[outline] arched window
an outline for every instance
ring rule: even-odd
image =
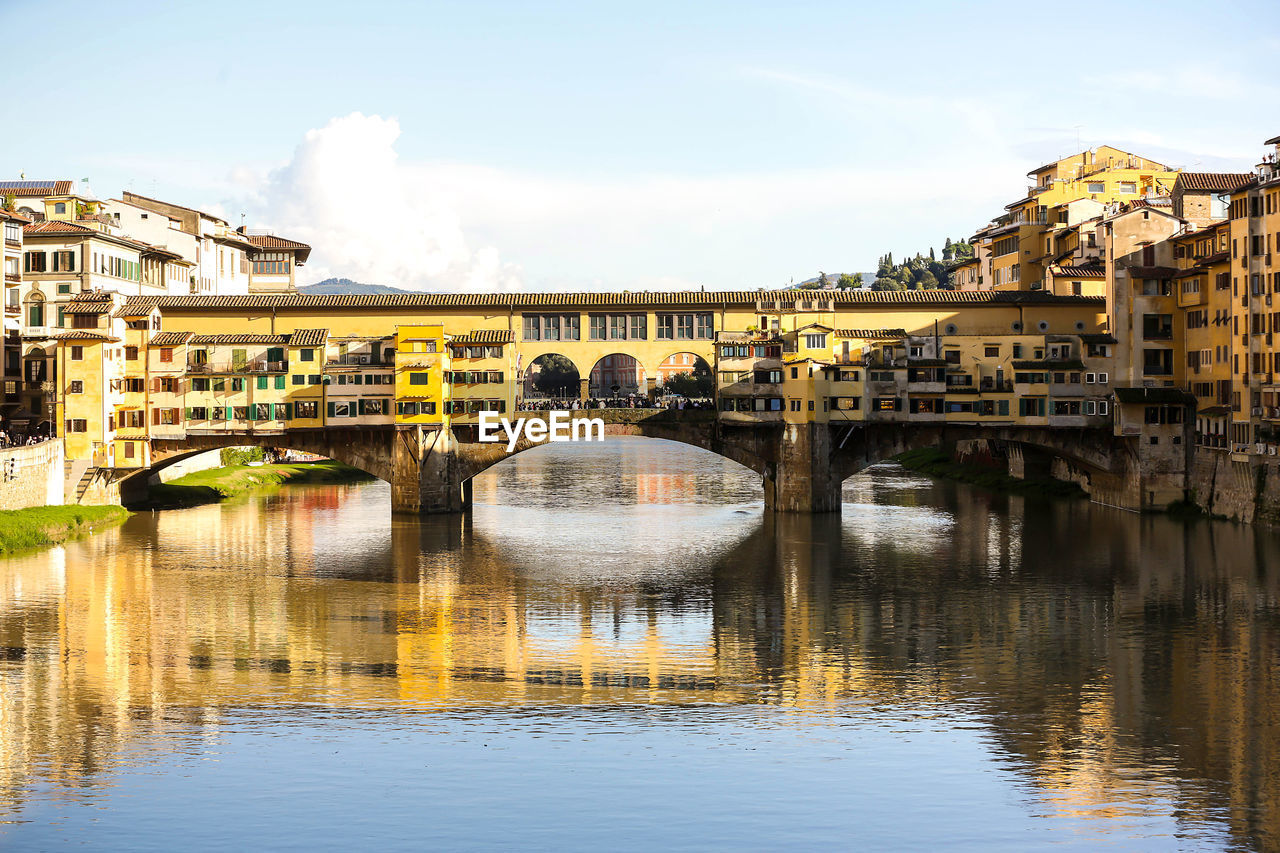
[[[54,204],[54,210],[55,214],[66,214],[66,204],[60,202]]]
[[[44,298],[42,294],[37,291],[33,291],[28,295],[27,304],[28,326],[38,327],[44,325],[45,313]]]

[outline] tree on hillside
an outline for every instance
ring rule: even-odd
[[[845,290],[862,288],[863,283],[862,273],[857,273],[852,276],[846,273],[842,273],[839,277],[836,285],[838,289]]]

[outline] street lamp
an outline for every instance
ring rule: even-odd
[[[55,402],[56,383],[50,380],[46,380],[41,383],[41,389],[44,394],[48,413],[49,431],[49,438],[56,438]]]

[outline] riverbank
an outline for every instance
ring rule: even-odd
[[[943,451],[935,448],[923,448],[902,453],[893,460],[909,470],[929,475],[958,481],[1001,492],[1031,496],[1066,498],[1085,497],[1086,493],[1077,484],[1050,478],[1018,479],[992,467],[959,462]]]
[[[139,509],[172,509],[217,502],[261,488],[289,484],[309,483],[328,484],[363,482],[374,478],[364,471],[331,460],[319,462],[258,465],[232,465],[195,472],[163,484],[150,486],[147,500],[134,506]]]
[[[121,506],[91,506],[59,505],[0,511],[0,557],[49,547],[94,533],[123,523],[131,514]]]

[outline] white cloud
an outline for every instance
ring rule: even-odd
[[[394,148],[401,131],[397,120],[355,113],[329,121],[323,128],[309,130],[287,164],[270,172],[250,206],[252,223],[314,246],[308,270],[313,280],[332,275],[412,289],[493,291],[520,289],[520,270],[502,260],[493,246],[472,247],[457,214],[422,172],[403,166]]]
[[[1002,154],[968,140],[962,180],[943,179],[937,163],[875,162],[842,167],[781,169],[733,174],[633,174],[606,181],[506,170],[466,163],[400,161],[395,146],[401,132],[396,120],[354,113],[308,132],[287,164],[266,172],[243,166],[233,172],[230,182],[251,196],[236,208],[249,211],[249,222],[313,246],[304,282],[334,276],[413,289],[469,291],[732,288],[775,286],[815,274],[818,269],[859,272],[879,253],[923,250],[980,225],[1021,189],[1020,170]]]

